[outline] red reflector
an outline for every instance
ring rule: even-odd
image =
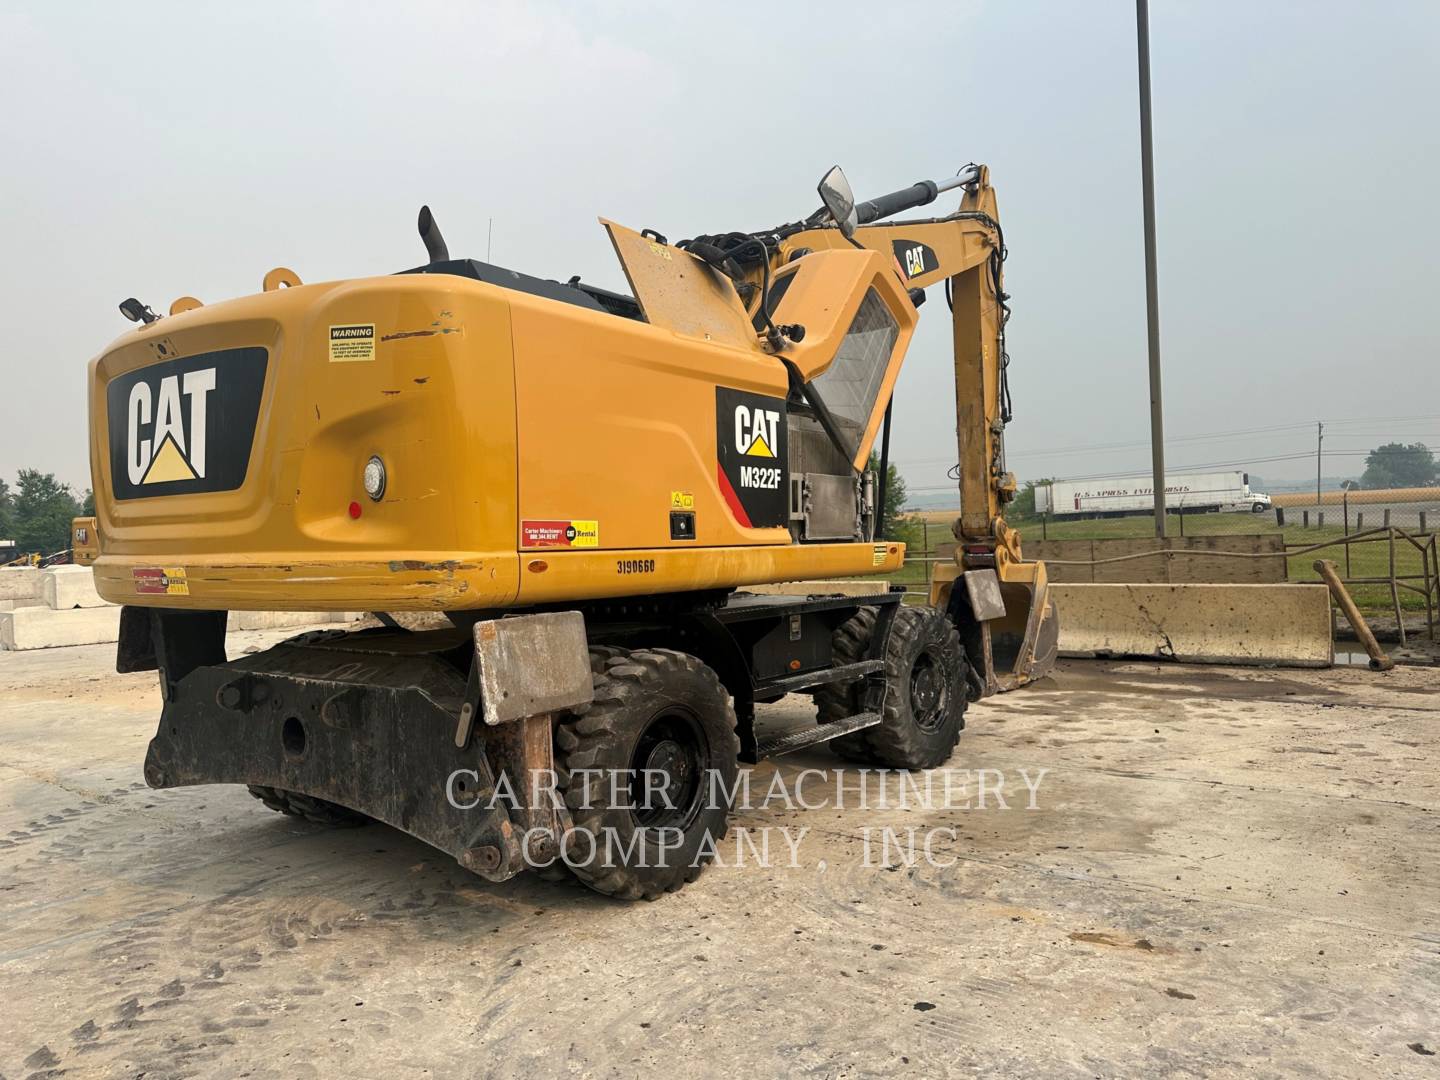
[[[353,501],[349,504],[348,511],[350,518],[355,519],[360,518],[362,511],[361,505],[357,501]]]

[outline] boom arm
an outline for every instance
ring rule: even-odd
[[[994,545],[1000,559],[1002,550],[1019,561],[1019,537],[1003,523],[1003,507],[1015,494],[1014,476],[1005,470],[1003,434],[1008,415],[1004,345],[1003,242],[995,196],[986,166],[970,166],[959,176],[941,184],[926,182],[858,205],[854,244],[892,257],[897,274],[908,289],[920,289],[945,281],[951,308],[961,515],[955,535],[965,545]],[[912,221],[865,224],[887,214],[931,202],[939,191],[958,186],[965,188],[960,208],[950,216]],[[782,265],[797,252],[852,246],[837,227],[819,227],[795,233],[782,240],[778,262]]]

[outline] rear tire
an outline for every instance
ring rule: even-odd
[[[290,816],[300,817],[320,825],[343,828],[363,826],[373,820],[366,815],[330,801],[282,789],[257,785],[247,785],[249,793],[274,811]]]
[[[900,607],[892,620],[884,654],[886,687],[881,724],[830,742],[840,757],[904,769],[926,769],[938,766],[950,758],[963,730],[968,665],[956,629],[945,613],[926,606]],[[836,631],[833,650],[835,663],[855,662],[866,654],[876,621],[875,608],[864,608]],[[816,692],[820,723],[832,722],[864,711],[864,680],[846,684],[832,684]]]
[[[599,892],[626,900],[653,899],[697,879],[727,831],[730,806],[711,781],[718,780],[728,794],[735,790],[740,750],[733,705],[715,673],[694,656],[663,649],[628,650],[609,648],[592,652],[595,701],[584,715],[562,721],[556,731],[557,771],[574,827],[564,838],[564,863],[585,885]],[[663,783],[664,792],[646,791],[646,772]]]

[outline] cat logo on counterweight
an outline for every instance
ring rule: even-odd
[[[116,499],[231,490],[240,486],[246,474],[265,376],[267,351],[259,346],[218,351],[155,364],[116,376],[106,387],[111,483]]]

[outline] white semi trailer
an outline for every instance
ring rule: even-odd
[[[1154,508],[1154,490],[1151,476],[1075,481],[1055,481],[1036,486],[1036,511],[1058,517],[1092,517],[1152,513]],[[1166,481],[1166,507],[1173,512],[1223,512],[1245,511],[1260,513],[1270,508],[1271,500],[1267,494],[1251,491],[1247,473],[1235,471],[1170,474]]]

